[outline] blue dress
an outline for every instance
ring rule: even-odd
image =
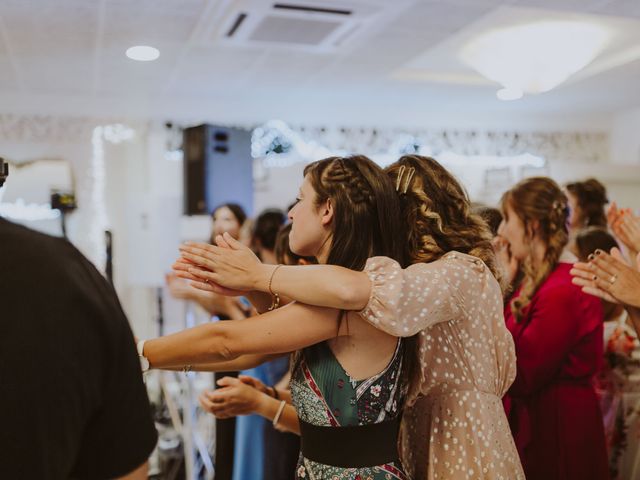
[[[238,416],[236,420],[236,426],[233,475],[233,480],[263,480],[264,458],[264,429],[273,427],[268,421],[259,415],[250,415],[246,416]],[[282,357],[263,364],[257,367],[240,372],[240,374],[255,377],[267,385],[271,386],[281,379],[288,369],[288,357]]]

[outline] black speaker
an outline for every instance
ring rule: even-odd
[[[253,166],[251,154],[251,132],[246,130],[215,126],[206,124],[184,129],[183,134],[184,169],[184,213],[188,215],[209,214],[218,205],[229,202],[239,203],[250,216],[253,210]]]

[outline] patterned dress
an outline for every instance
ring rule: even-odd
[[[407,391],[406,378],[402,374],[403,362],[403,342],[398,340],[398,345],[393,356],[388,365],[381,373],[364,380],[353,380],[343,368],[326,342],[304,349],[292,375],[291,386],[292,398],[300,420],[313,425],[334,427],[367,425],[397,419],[401,413]],[[305,458],[301,453],[296,472],[296,479],[313,480],[378,480],[409,479],[403,472],[401,465],[394,462],[370,467],[358,468],[347,468],[325,465]],[[365,444],[353,448],[366,448]]]
[[[359,313],[363,319],[391,335],[404,336],[418,335],[421,365],[421,381],[417,388],[411,388],[406,402],[400,439],[402,461],[408,475],[419,480],[525,480],[523,472],[501,399],[514,380],[516,372],[516,361],[513,338],[505,326],[502,295],[499,284],[485,264],[478,258],[454,251],[433,262],[414,264],[405,269],[388,257],[373,257],[368,260],[365,269],[372,283],[371,296],[367,306]]]

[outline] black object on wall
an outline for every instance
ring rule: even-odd
[[[0,158],[0,188],[3,186],[9,174],[9,166],[1,156]]]
[[[183,134],[184,169],[184,213],[188,215],[209,214],[219,204],[229,202],[239,203],[250,216],[253,209],[253,164],[251,154],[251,131],[215,126],[206,124],[184,129]]]

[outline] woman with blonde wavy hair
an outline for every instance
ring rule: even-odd
[[[595,298],[583,293],[571,280],[570,272],[574,259],[564,251],[568,241],[567,222],[568,212],[566,196],[553,180],[541,176],[524,180],[505,193],[502,200],[503,222],[498,232],[509,244],[511,253],[520,263],[524,276],[520,287],[509,300],[505,308],[506,325],[514,337],[517,359],[517,375],[505,401],[510,423],[526,475],[527,480],[545,480],[564,479],[599,480],[608,478],[608,470],[603,425],[597,397],[592,382],[593,377],[599,369],[603,351],[603,315],[601,303]]]
[[[250,251],[228,236],[216,240],[226,248],[203,245],[186,249],[188,260],[198,265],[189,269],[189,275],[208,281],[197,285],[201,288],[234,294],[231,290],[274,292],[307,304],[357,311],[366,322],[391,335],[409,337],[417,334],[419,371],[418,382],[412,382],[402,424],[400,447],[404,468],[415,479],[525,479],[501,400],[515,377],[514,343],[504,324],[502,292],[488,228],[480,217],[472,213],[467,195],[452,175],[432,158],[408,154],[386,169],[400,197],[403,223],[408,226],[404,246],[411,265],[406,268],[391,258],[378,256],[367,259],[363,272],[329,265],[282,267],[273,275],[273,267],[262,265]]]

